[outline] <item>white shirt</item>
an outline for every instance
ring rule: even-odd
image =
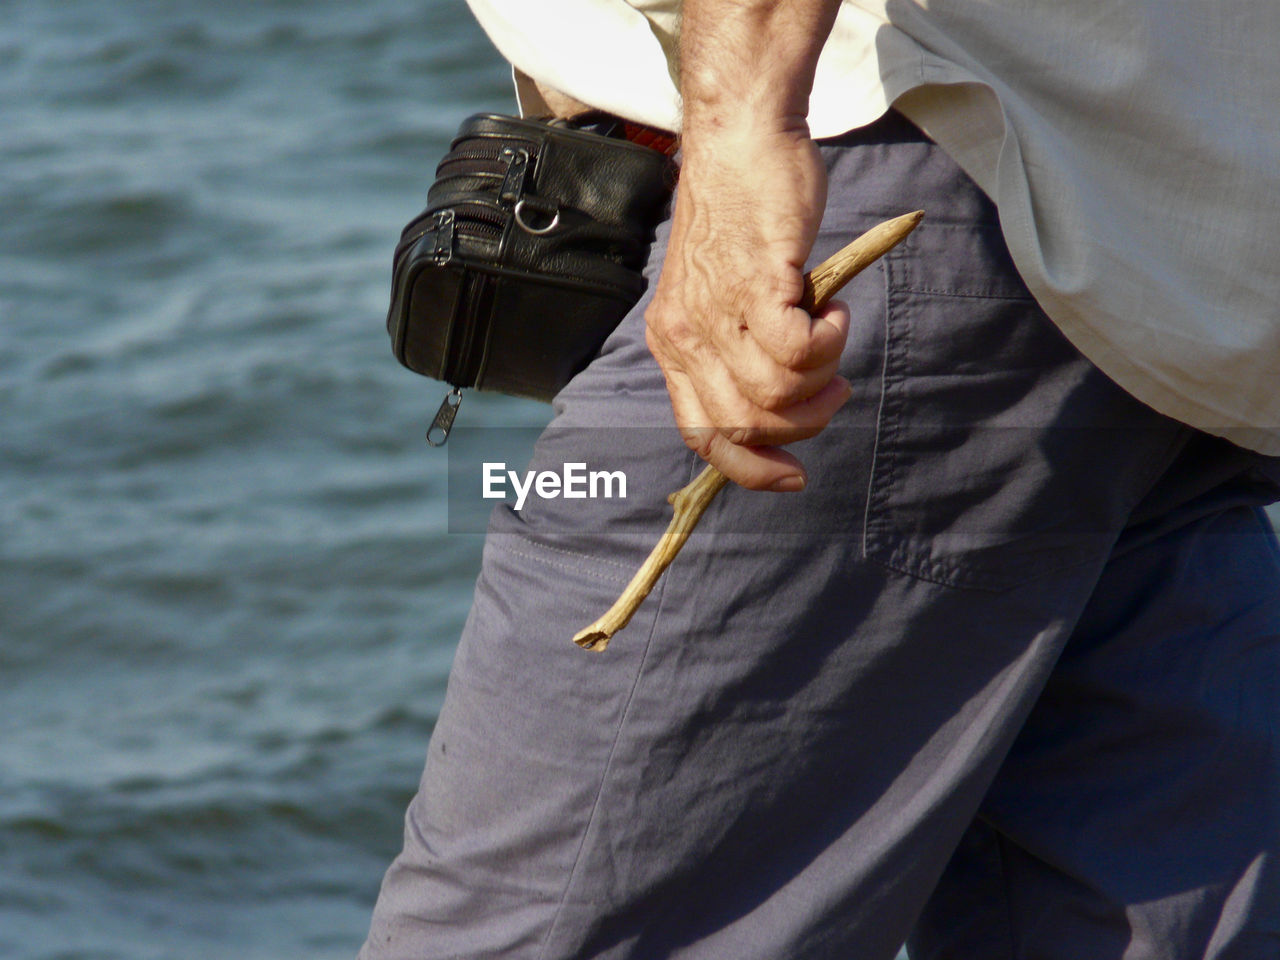
[[[832,136],[872,121],[892,103],[936,140],[996,202],[1014,263],[1042,307],[1083,354],[1134,396],[1169,416],[1265,453],[1280,456],[1280,112],[1280,3],[1267,0],[845,0],[819,64],[808,117],[814,137]],[[673,75],[680,0],[467,0],[502,54],[529,76],[593,106],[658,127],[679,130],[680,102]]]

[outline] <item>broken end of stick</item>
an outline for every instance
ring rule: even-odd
[[[601,627],[597,624],[590,625],[574,635],[573,642],[582,648],[594,652],[601,652],[606,649],[613,632]]]

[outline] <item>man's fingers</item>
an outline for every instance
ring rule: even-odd
[[[812,316],[799,307],[757,312],[746,316],[745,323],[751,338],[776,364],[794,371],[804,371],[822,368],[839,359],[848,336],[850,321],[848,306],[839,301],[832,301]]]
[[[688,379],[699,400],[700,406],[709,419],[699,425],[712,426],[732,443],[743,445],[772,445],[788,443],[814,436],[822,430],[851,394],[851,387],[842,378],[832,377],[813,394],[800,401],[773,409],[756,404],[740,389],[730,370],[722,365],[708,365],[699,370],[699,377]]]
[[[841,306],[811,322],[807,314],[797,310],[801,323],[815,328],[808,351],[794,353],[793,358],[802,366],[793,369],[778,363],[775,356],[781,352],[775,348],[773,356],[749,332],[739,327],[737,333],[713,341],[699,341],[686,330],[677,328],[669,334],[658,318],[651,317],[647,332],[651,349],[670,360],[679,358],[682,369],[720,368],[728,371],[729,377],[722,381],[753,406],[766,410],[779,411],[811,398],[828,385],[836,375],[848,327],[848,310]],[[731,414],[734,408],[730,406],[720,412]]]
[[[680,373],[668,374],[668,387],[676,420],[685,443],[704,460],[714,466],[733,482],[750,489],[792,492],[802,490],[808,478],[801,464],[794,456],[776,447],[738,446],[728,441],[709,421],[688,378]]]
[[[716,431],[709,434],[706,444],[698,440],[689,445],[733,482],[748,489],[778,492],[799,492],[805,488],[807,476],[800,462],[791,454],[779,447],[751,447],[732,444]]]
[[[777,446],[813,436],[820,432],[853,392],[848,382],[838,377],[809,399],[778,413],[754,408],[733,391],[727,372],[695,380],[674,366],[666,371],[668,387],[677,424],[687,445],[737,484],[753,489],[797,490],[803,487],[804,472],[799,460]],[[735,404],[734,420],[720,410]],[[720,379],[730,386],[715,386]]]
[[[806,390],[804,399],[793,403],[762,405],[751,400],[734,377],[735,372],[708,349],[692,368],[681,361],[678,354],[670,353],[667,344],[651,326],[646,332],[646,338],[667,379],[680,427],[712,427],[733,443],[741,445],[776,445],[809,438],[820,432],[852,393],[848,382],[833,374],[813,392]],[[674,395],[677,390],[697,398],[696,407],[687,403],[682,407]]]
[[[829,385],[838,372],[839,356],[819,368],[805,371],[793,371],[778,365],[754,343],[744,344],[738,355],[729,358],[722,368],[726,373],[725,383],[752,408],[778,413],[793,408],[816,395]],[[733,423],[739,418],[732,414],[738,404],[726,403],[724,411]]]
[[[800,332],[790,336],[785,344],[774,338],[762,338],[754,326],[717,337],[715,345],[740,392],[752,404],[768,410],[780,410],[812,397],[829,383],[836,374],[848,333],[849,317],[847,308],[841,305],[812,318],[798,307],[788,312],[788,321],[772,324],[775,329],[786,328]]]

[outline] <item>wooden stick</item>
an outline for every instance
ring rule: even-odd
[[[673,518],[657,544],[612,607],[600,618],[573,637],[575,643],[587,650],[603,651],[614,634],[626,625],[688,539],[703,513],[728,480],[717,468],[708,464],[696,479],[667,498],[674,508]],[[923,211],[916,211],[879,224],[813,269],[805,278],[805,290],[801,305],[810,313],[817,312],[852,278],[903,240],[923,218]]]

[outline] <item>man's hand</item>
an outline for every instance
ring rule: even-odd
[[[646,314],[648,345],[665,373],[676,420],[688,444],[733,481],[754,489],[797,490],[804,486],[804,472],[798,460],[775,446],[817,434],[849,396],[850,386],[835,374],[848,331],[848,311],[837,302],[813,318],[798,306],[803,292],[803,266],[816,235],[825,201],[826,175],[816,148],[805,131],[777,131],[764,135],[748,130],[687,144],[668,255],[653,301]]]
[[[817,56],[834,16],[835,0],[685,0],[682,42],[682,91],[685,102],[682,170],[668,253],[653,302],[646,313],[648,343],[666,378],[675,416],[687,444],[736,483],[755,489],[800,490],[806,479],[799,460],[776,446],[818,434],[851,393],[849,385],[837,376],[838,361],[848,333],[848,310],[835,302],[813,318],[801,308],[804,264],[815,239],[825,204],[826,173],[804,119]]]

